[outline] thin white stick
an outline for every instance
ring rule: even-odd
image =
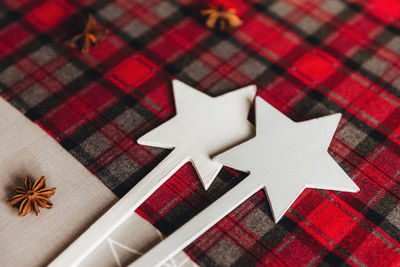
[[[200,236],[252,195],[263,187],[249,176],[197,215],[169,236],[159,243],[149,251],[138,259],[129,265],[130,267],[149,266],[160,266],[166,262],[172,257],[181,251]]]
[[[177,114],[171,119],[142,136],[137,140],[139,144],[167,148],[175,148],[167,158],[144,178],[102,217],[94,224],[68,248],[49,265],[52,266],[76,266],[121,224],[161,185],[186,162],[190,159],[205,188],[209,186],[216,177],[222,165],[211,160],[210,156],[227,149],[247,139],[253,135],[253,128],[247,119],[248,112],[257,87],[251,85],[217,97],[211,97],[175,79],[172,83]]]
[[[184,154],[175,149],[158,165],[149,173],[109,210],[93,224],[48,266],[76,266],[81,262],[95,249],[118,227],[153,193],[185,163],[189,160]]]

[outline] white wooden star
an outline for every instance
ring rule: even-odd
[[[358,192],[359,188],[348,176],[328,153],[327,151],[341,117],[340,113],[297,123],[291,120],[261,98],[256,97],[256,137],[219,155],[215,159],[227,166],[251,173],[246,179],[253,179],[254,183],[265,188],[275,221],[279,220],[305,188],[313,188],[351,192]]]
[[[215,97],[211,97],[175,79],[172,83],[177,115],[171,119],[138,139],[138,143],[151,146],[173,149],[171,153],[151,171],[120,200],[100,218],[84,233],[50,264],[50,266],[76,266],[110,235],[120,225],[153,193],[185,163],[191,160],[203,185],[207,189],[222,167],[221,163],[212,161],[211,157],[250,138],[254,133],[253,127],[247,120],[248,113],[256,92],[256,86],[252,85]]]
[[[359,191],[358,187],[329,155],[327,151],[340,119],[341,115],[336,113],[332,115],[297,123],[292,121],[259,97],[256,97],[256,136],[252,139],[216,156],[215,159],[225,165],[251,173],[245,179],[149,251],[134,262],[128,266],[160,266],[170,258],[187,246],[256,192],[262,188],[266,190],[267,195],[275,221],[278,221],[305,188],[316,188],[355,192]]]
[[[211,157],[226,150],[234,145],[238,144],[249,138],[253,133],[253,127],[247,119],[248,113],[256,92],[256,87],[253,85],[248,86],[217,97],[211,97],[177,80],[172,80],[173,90],[176,108],[176,116],[163,124],[152,130],[137,140],[139,144],[170,149],[174,149],[175,154],[181,154],[181,160],[187,161],[191,161],[205,189],[208,189],[222,167],[222,164],[211,160]]]

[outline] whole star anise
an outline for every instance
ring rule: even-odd
[[[37,216],[41,214],[40,213],[38,206],[49,209],[53,207],[53,204],[48,198],[56,192],[56,188],[45,188],[46,177],[42,176],[33,183],[32,179],[28,177],[25,178],[24,186],[15,186],[14,189],[16,195],[8,200],[8,204],[11,206],[18,205],[19,210],[18,215],[20,216],[24,216],[29,213],[32,209],[35,211]]]
[[[215,7],[210,7],[201,11],[201,15],[206,16],[207,16],[206,21],[206,25],[208,28],[221,30],[222,31],[229,29],[232,29],[241,26],[243,22],[242,21],[236,14],[236,10],[231,8],[227,9],[226,9],[222,6],[217,8]]]
[[[108,33],[108,30],[101,27],[97,22],[93,15],[89,14],[88,19],[82,33],[75,36],[70,40],[67,43],[70,47],[75,48],[79,47],[82,53],[88,53],[90,48],[95,46],[99,43],[105,38]]]

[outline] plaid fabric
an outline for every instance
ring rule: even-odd
[[[139,146],[134,140],[173,116],[174,108],[169,79],[176,78],[211,95],[216,95],[255,82],[259,88],[258,94],[294,120],[299,121],[337,112],[344,114],[329,151],[362,190],[356,194],[307,189],[277,225],[272,222],[265,194],[260,190],[186,249],[189,256],[202,266],[227,265],[245,266],[262,265],[334,265],[387,266],[400,264],[400,64],[400,2],[395,0],[350,1],[323,0],[309,1],[237,0],[224,3],[236,8],[245,24],[231,34],[217,33],[206,29],[198,10],[203,3],[192,0],[164,1],[96,0],[68,0],[47,1],[8,0],[0,2],[0,94],[51,135],[116,194],[121,197],[167,155],[168,151]],[[246,176],[225,167],[207,193],[203,190],[191,165],[186,164],[136,211],[166,234],[171,233]],[[112,33],[86,56],[66,47],[64,42],[79,31],[89,11]]]

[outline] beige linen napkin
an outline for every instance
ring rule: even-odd
[[[107,188],[92,174],[66,151],[51,137],[10,105],[4,99],[0,98],[0,266],[42,266],[47,264],[53,259],[110,207],[117,199],[111,191]],[[119,228],[96,250],[92,253],[82,265],[87,266],[119,266],[128,262],[147,250],[161,240],[153,226],[136,214],[133,214],[131,218]],[[51,210],[41,209],[41,215],[36,217],[33,211],[24,217],[18,217],[16,208],[9,207],[7,200],[13,193],[12,188],[15,184],[22,185],[25,176],[37,178],[43,175],[47,177],[47,187],[57,187],[56,194],[49,199],[55,204]],[[171,262],[188,266],[195,264],[182,252],[174,258]]]

